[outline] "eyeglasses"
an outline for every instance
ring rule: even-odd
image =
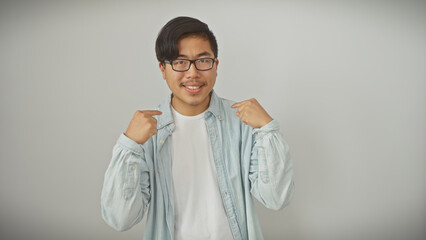
[[[212,69],[216,59],[214,58],[201,58],[193,60],[185,59],[178,59],[170,61],[166,60],[164,62],[171,65],[172,69],[175,71],[180,72],[184,72],[189,70],[191,66],[191,64],[194,64],[196,69],[200,71],[206,71]]]

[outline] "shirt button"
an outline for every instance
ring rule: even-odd
[[[164,140],[160,140],[160,144],[164,144]]]
[[[132,165],[131,169],[134,170],[135,170],[136,166],[134,165]]]

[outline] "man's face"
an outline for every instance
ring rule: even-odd
[[[163,76],[173,94],[172,105],[177,111],[184,115],[195,115],[200,113],[208,108],[210,99],[210,93],[212,90],[216,81],[218,61],[217,59],[212,69],[205,71],[200,71],[195,68],[193,63],[187,72],[178,72],[173,70],[170,64],[166,64],[163,66],[160,62],[159,66]],[[178,41],[179,57],[176,59],[188,59],[192,60],[200,58],[214,58],[213,50],[212,52],[209,41],[197,36],[189,36]]]

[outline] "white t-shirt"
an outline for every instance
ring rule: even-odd
[[[182,115],[172,108],[172,111],[175,122],[175,129],[171,137],[173,149],[172,162],[172,169],[174,185],[175,230],[175,239],[180,240],[229,240],[233,239],[228,220],[225,212],[220,194],[211,146],[204,118],[205,112],[195,116],[186,116]]]

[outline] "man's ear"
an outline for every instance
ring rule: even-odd
[[[162,64],[164,63],[159,62],[159,66],[161,73],[162,71],[162,76],[164,80],[166,80],[165,65]]]
[[[217,69],[219,64],[219,60],[217,58],[216,61],[216,68],[215,66],[216,70],[216,77],[218,74],[217,73]]]

